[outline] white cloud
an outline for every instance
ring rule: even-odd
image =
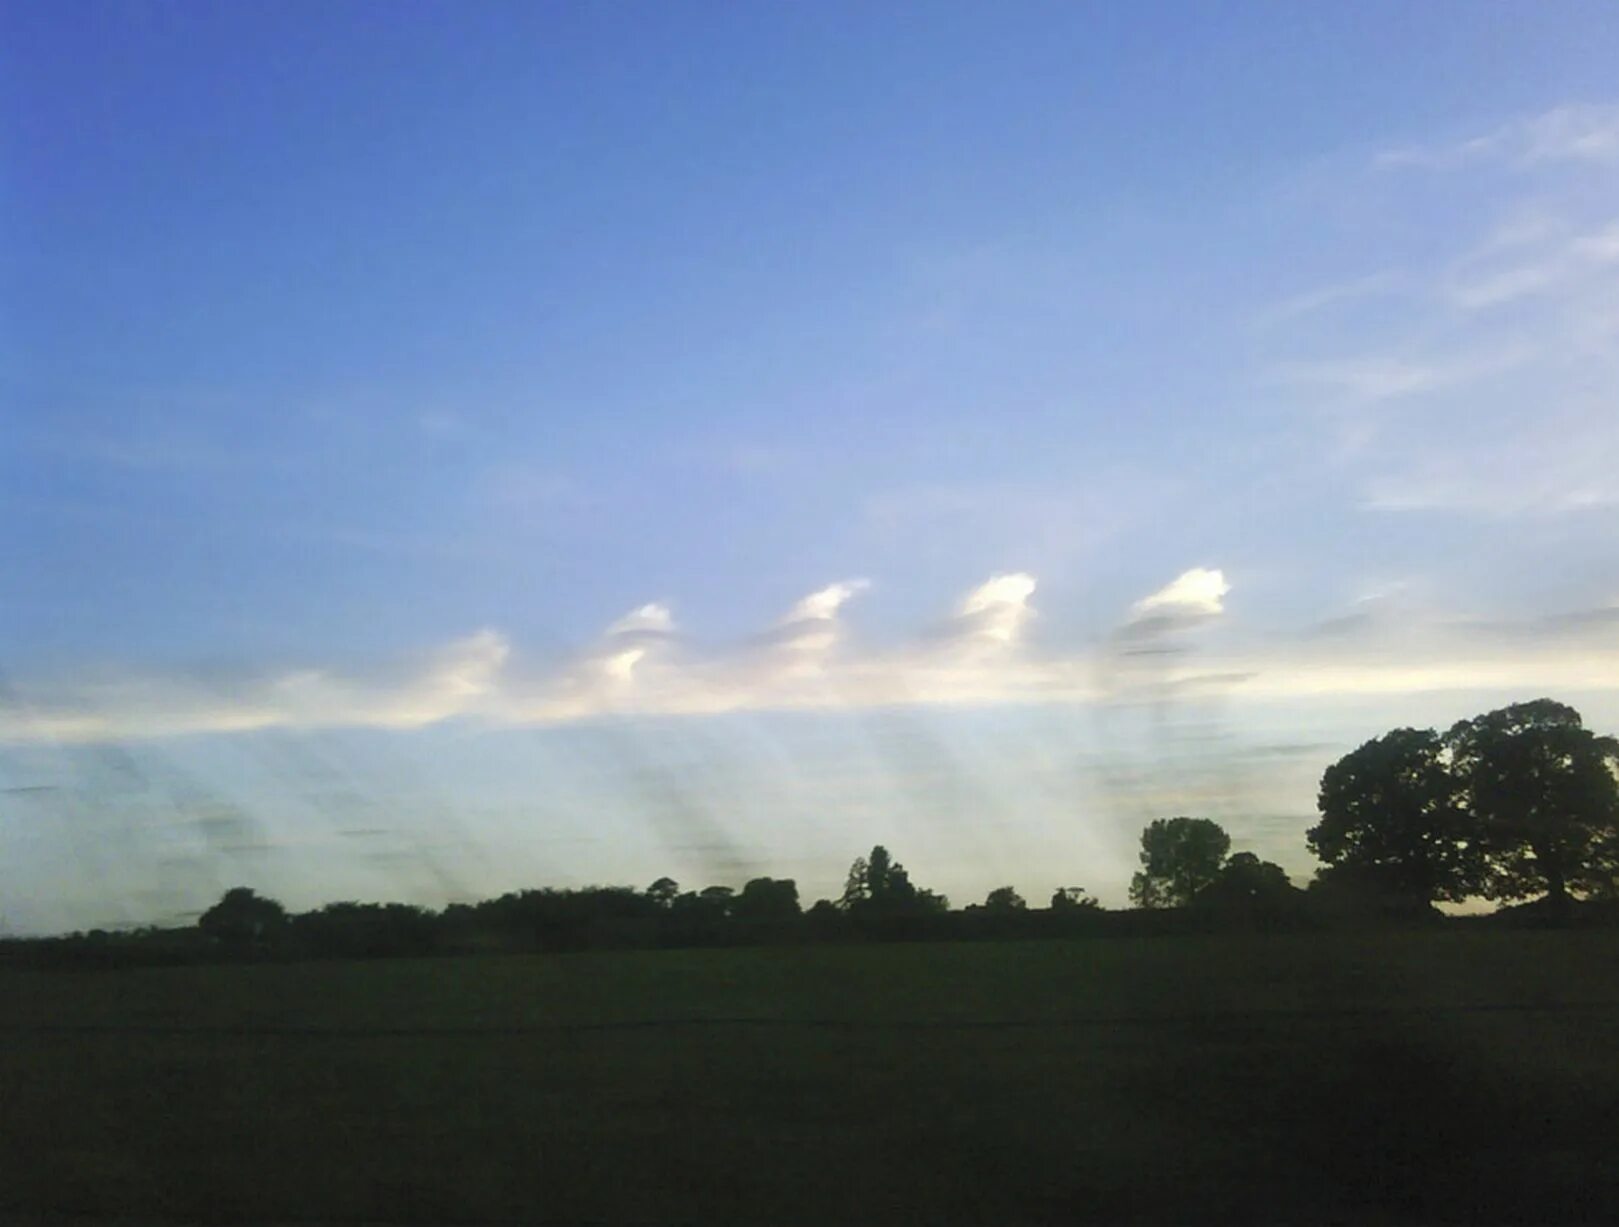
[[[1026,572],[996,575],[974,590],[963,600],[954,630],[961,638],[1003,645],[1015,642],[1033,613],[1029,603],[1036,587],[1036,578]]]
[[[817,658],[831,651],[837,644],[841,631],[838,619],[841,609],[853,596],[870,586],[866,579],[835,582],[797,601],[766,639],[773,646],[795,657],[786,667],[796,672],[813,672],[823,667]]]
[[[1186,570],[1162,588],[1133,603],[1123,624],[1117,627],[1097,663],[1097,677],[1108,697],[1115,701],[1167,694],[1187,689],[1224,685],[1224,668],[1211,668],[1191,657],[1191,644],[1186,642],[1183,633],[1206,624],[1224,613],[1224,598],[1231,590],[1222,570],[1200,567]]]
[[[611,624],[608,629],[608,635],[655,634],[673,633],[674,625],[671,610],[664,604],[653,602],[638,607]]]
[[[1015,573],[994,576],[965,595],[943,631],[890,651],[846,656],[838,652],[841,609],[866,583],[860,580],[839,581],[802,597],[767,636],[705,655],[680,642],[668,606],[651,602],[614,621],[595,645],[539,675],[505,676],[510,647],[502,636],[488,630],[446,646],[409,672],[381,681],[328,669],[297,669],[266,680],[244,678],[206,688],[171,679],[129,678],[112,685],[38,684],[0,710],[0,740],[104,739],[287,726],[415,727],[458,716],[474,716],[499,723],[551,723],[617,714],[695,714],[727,711],[913,703],[1001,702],[1075,691],[1083,671],[1075,662],[1024,658],[1018,640],[1032,613],[1033,575]]]
[[[325,669],[300,669],[274,675],[220,679],[197,675],[159,676],[122,675],[51,684],[19,684],[0,708],[0,741],[86,741],[240,731],[274,727],[362,726],[384,728],[414,728],[481,711],[496,694],[511,649],[503,634],[486,629],[446,645],[409,670],[346,675]]]
[[[1500,163],[1519,169],[1530,169],[1557,163],[1619,163],[1619,104],[1567,104],[1536,115],[1514,119],[1489,132],[1446,145],[1402,147],[1385,151],[1376,157],[1378,165],[1435,170],[1455,170],[1486,163]]]
[[[1424,690],[1619,691],[1619,650],[1613,610],[1588,611],[1516,624],[1460,620],[1410,608],[1398,619],[1354,616],[1332,620],[1333,634],[1307,633],[1245,645],[1238,626],[1194,654],[1172,635],[1225,614],[1230,585],[1220,568],[1192,567],[1130,607],[1119,637],[1040,649],[1023,642],[1037,581],[1024,572],[995,575],[965,594],[942,631],[885,651],[836,650],[840,609],[863,584],[852,580],[826,586],[798,601],[770,635],[702,655],[676,639],[667,606],[651,603],[614,622],[595,646],[548,669],[511,672],[512,648],[500,633],[484,629],[403,667],[365,671],[308,668],[255,678],[140,676],[15,683],[0,705],[0,742],[93,742],[271,728],[363,727],[409,729],[459,717],[497,725],[557,724],[620,715],[696,716],[725,712],[806,709],[838,711],[902,705],[1088,704],[1192,694],[1242,699],[1393,694]]]
[[[632,679],[634,667],[646,656],[646,648],[630,648],[603,658],[601,664],[603,672],[614,681],[627,682]]]
[[[1300,658],[1291,668],[1278,660],[1265,661],[1265,667],[1234,674],[1227,692],[1236,697],[1263,698],[1404,695],[1440,691],[1479,691],[1514,692],[1525,699],[1545,693],[1619,690],[1619,654],[1610,650],[1597,656],[1585,651],[1549,650],[1532,653],[1480,650],[1406,659],[1356,659],[1323,663]]]
[[[412,672],[369,677],[306,669],[263,680],[206,686],[188,679],[144,678],[97,684],[20,686],[0,710],[0,741],[101,741],[285,727],[414,728],[461,716],[499,724],[552,724],[624,714],[669,716],[784,709],[850,710],[899,704],[1085,704],[1135,695],[1216,694],[1235,699],[1399,694],[1420,691],[1619,691],[1619,642],[1613,641],[1611,611],[1513,625],[1401,620],[1394,640],[1385,621],[1350,619],[1342,634],[1275,641],[1268,646],[1150,658],[1142,668],[1098,673],[1106,658],[1093,647],[1038,653],[1016,648],[1017,626],[1031,614],[1032,576],[999,576],[964,598],[956,622],[965,635],[928,638],[900,650],[826,662],[812,671],[795,667],[791,653],[743,647],[704,658],[661,654],[645,644],[612,644],[577,665],[523,680],[506,675],[510,647],[497,632],[481,631],[432,654]],[[1132,624],[1206,618],[1222,613],[1229,586],[1218,570],[1197,568],[1132,606]],[[998,645],[997,651],[962,651],[975,645]]]
[[[1198,567],[1185,571],[1165,587],[1138,601],[1133,607],[1133,616],[1142,617],[1157,613],[1169,613],[1210,616],[1223,612],[1223,599],[1231,590],[1221,570]]]
[[[1562,106],[1521,123],[1503,138],[1508,146],[1516,142],[1521,148],[1520,159],[1527,164],[1566,160],[1608,162],[1619,161],[1619,104]]]
[[[1443,291],[1451,303],[1465,310],[1480,310],[1511,304],[1529,296],[1574,293],[1595,280],[1598,284],[1611,280],[1608,275],[1619,266],[1619,222],[1612,221],[1554,244],[1527,242],[1507,247],[1493,241],[1464,257],[1448,279]]]
[[[359,724],[386,727],[416,727],[444,720],[474,708],[478,700],[493,692],[510,650],[506,639],[495,631],[485,630],[452,643],[433,655],[416,677],[392,684],[342,678],[326,671],[304,670],[276,678],[265,690],[260,704],[265,724]]]
[[[841,607],[853,596],[869,587],[869,581],[861,578],[834,583],[808,595],[795,604],[783,620],[787,624],[810,620],[833,620]]]
[[[676,628],[671,609],[661,602],[650,602],[632,610],[609,625],[596,645],[554,679],[551,686],[558,702],[567,707],[587,710],[597,704],[609,709],[623,701],[633,685],[639,684],[648,667],[656,663],[655,652],[665,649],[675,640]]]

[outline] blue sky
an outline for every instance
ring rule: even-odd
[[[876,839],[963,902],[1009,880],[1034,897],[1073,883],[1121,900],[1140,823],[1171,812],[1210,813],[1301,877],[1315,779],[1334,755],[1395,724],[1447,723],[1499,702],[1552,693],[1619,727],[1619,35],[1607,4],[1251,5],[129,5],[13,5],[0,20],[0,524],[0,841],[0,923],[22,929],[169,917],[244,879],[304,906],[339,894],[435,901],[529,884],[792,872],[813,898]]]

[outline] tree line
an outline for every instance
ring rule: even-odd
[[[1619,901],[1619,740],[1587,730],[1575,708],[1547,698],[1498,709],[1457,723],[1448,730],[1398,728],[1365,743],[1325,769],[1318,794],[1319,821],[1306,832],[1307,849],[1322,862],[1309,888],[1317,899],[1412,915],[1430,914],[1437,903],[1483,899],[1506,903],[1533,899],[1536,911],[1549,918],[1569,917],[1577,904]],[[1206,819],[1177,818],[1152,823],[1142,835],[1141,869],[1132,880],[1129,898],[1139,907],[1180,907],[1216,899],[1285,900],[1291,885],[1280,867],[1242,853],[1228,857],[1229,839],[1218,825]]]
[[[904,866],[881,844],[852,863],[841,895],[803,907],[794,880],[756,877],[738,889],[716,885],[688,891],[666,876],[643,888],[527,889],[436,911],[400,903],[337,902],[298,915],[247,887],[233,887],[189,929],[85,934],[4,945],[9,955],[53,966],[208,958],[350,958],[421,954],[740,944],[801,941],[957,939],[1159,933],[1239,926],[1298,929],[1436,919],[1435,904],[1481,898],[1507,903],[1535,899],[1527,918],[1559,924],[1576,916],[1613,919],[1619,900],[1619,741],[1588,731],[1572,706],[1541,698],[1461,721],[1448,730],[1397,728],[1362,745],[1325,769],[1318,794],[1319,821],[1306,832],[1306,846],[1322,863],[1306,890],[1294,886],[1282,868],[1247,851],[1232,852],[1230,836],[1212,819],[1184,816],[1155,820],[1143,829],[1128,911],[1105,911],[1083,887],[1059,888],[1044,907],[1031,908],[1013,886],[996,887],[981,903],[954,910],[944,896],[914,884]]]

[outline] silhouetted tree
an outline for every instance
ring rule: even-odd
[[[736,893],[733,888],[724,886],[710,886],[702,889],[698,894],[699,899],[708,905],[729,916]]]
[[[1003,886],[990,890],[983,906],[988,912],[1002,913],[1021,911],[1026,908],[1026,902],[1012,886]]]
[[[436,918],[426,909],[398,903],[382,904],[338,902],[292,918],[291,930],[300,951],[320,957],[372,957],[425,954],[436,946]]]
[[[669,909],[667,935],[674,944],[712,945],[730,941],[731,917],[735,893],[730,887],[710,886],[698,892],[684,892],[674,899]]]
[[[888,910],[901,910],[916,897],[916,892],[903,865],[895,861],[885,847],[878,845],[873,847],[869,857],[859,858],[852,864],[843,899],[846,904],[863,902]]]
[[[822,941],[835,940],[848,937],[850,929],[850,917],[847,911],[828,899],[820,899],[805,914],[806,930],[813,939]]]
[[[1194,906],[1231,912],[1269,913],[1297,907],[1304,894],[1293,886],[1281,866],[1262,860],[1251,852],[1237,852],[1229,858],[1211,882],[1198,891],[1193,901]]]
[[[1619,901],[1619,826],[1605,836],[1592,842],[1587,869],[1581,876],[1581,887],[1587,897],[1594,900]]]
[[[757,924],[784,924],[796,919],[802,914],[795,880],[761,877],[747,882],[732,905],[732,914],[740,922]]]
[[[235,887],[226,891],[220,901],[202,913],[198,921],[198,929],[231,951],[241,951],[271,945],[286,927],[287,917],[284,907],[276,900],[264,897],[247,887]]]
[[[869,898],[868,880],[870,871],[866,857],[857,857],[852,863],[846,879],[845,886],[837,905],[848,910]]]
[[[1215,821],[1201,818],[1175,817],[1153,821],[1142,831],[1140,859],[1142,870],[1135,874],[1130,885],[1130,899],[1139,907],[1148,908],[1184,906],[1217,875],[1229,849],[1229,836]]]
[[[445,928],[455,933],[457,942],[466,943],[469,930],[496,935],[501,946],[561,950],[652,944],[664,913],[648,896],[629,887],[589,887],[578,890],[541,889],[516,892],[476,905],[469,916],[459,913],[446,916]]]
[[[839,906],[859,921],[862,931],[881,936],[909,936],[917,932],[915,921],[940,915],[948,910],[948,900],[940,895],[914,887],[904,866],[894,860],[884,846],[874,846],[868,857],[858,858],[852,865]]]
[[[661,908],[668,908],[679,894],[679,884],[671,878],[665,876],[656,880],[646,889],[645,894],[648,899]]]
[[[1307,846],[1342,880],[1390,899],[1403,897],[1426,904],[1436,900],[1458,901],[1481,891],[1484,884],[1486,863],[1477,823],[1462,803],[1461,788],[1448,763],[1444,741],[1435,731],[1401,728],[1369,741],[1325,769],[1317,801],[1322,820],[1306,833]]]
[[[878,845],[873,847],[869,857],[859,858],[851,865],[842,901],[847,908],[865,903],[879,910],[892,911],[902,910],[915,899],[917,893],[904,867],[893,859],[885,847]]]
[[[1054,911],[1098,910],[1100,906],[1099,901],[1093,897],[1082,887],[1066,887],[1057,889],[1052,895],[1049,906]]]
[[[1496,899],[1518,899],[1544,894],[1551,907],[1564,907],[1572,896],[1611,892],[1619,829],[1619,741],[1587,731],[1577,710],[1548,698],[1513,705],[1455,724],[1447,736],[1465,803],[1479,823],[1490,866],[1484,893]]]

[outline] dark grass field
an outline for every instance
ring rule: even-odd
[[[1619,1221],[1619,933],[1443,931],[1392,934],[792,948],[163,969],[89,974],[7,972],[0,979],[0,1208],[11,1220],[768,1223],[1164,1221],[1339,1222]]]

